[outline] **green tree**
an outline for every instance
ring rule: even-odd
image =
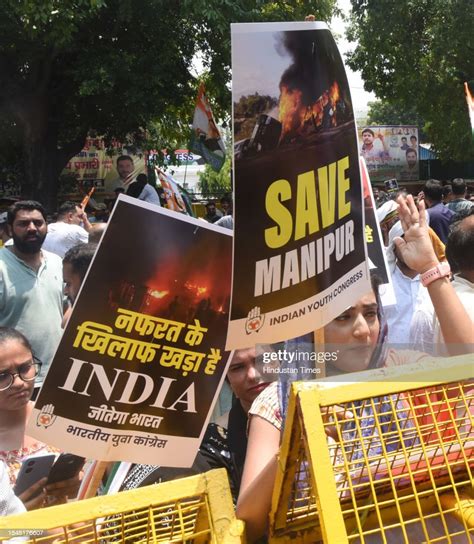
[[[403,103],[390,101],[376,101],[367,103],[369,107],[367,117],[368,123],[372,124],[389,125],[417,125],[424,124],[414,107],[407,108]]]
[[[361,71],[367,90],[374,91],[383,102],[399,105],[408,112],[412,110],[425,121],[423,129],[443,159],[465,160],[474,157],[474,149],[464,95],[463,81],[472,79],[474,75],[474,56],[473,52],[474,20],[472,16],[472,0],[380,0],[376,2],[365,0],[351,0],[352,8],[351,22],[348,38],[359,43],[347,61],[352,68]]]
[[[39,199],[50,208],[55,208],[59,175],[68,160],[81,149],[88,131],[94,130],[111,142],[113,138],[143,146],[145,141],[159,150],[179,133],[187,132],[197,86],[193,62],[197,53],[201,54],[207,74],[206,81],[208,94],[213,97],[216,117],[223,119],[230,110],[230,22],[292,20],[302,20],[308,12],[317,13],[319,18],[328,21],[333,13],[336,0],[318,0],[283,2],[260,0],[51,0],[3,0],[0,4],[0,117],[14,132],[14,145],[21,150],[22,178],[22,194]],[[6,158],[3,135],[0,144],[0,156]],[[149,129],[152,122],[159,124],[159,131]],[[149,132],[155,134],[155,141],[150,142]]]
[[[218,173],[213,170],[210,165],[206,164],[204,171],[199,174],[199,185],[202,198],[217,198],[223,196],[224,194],[232,191],[231,168],[231,159],[228,153],[224,164]]]

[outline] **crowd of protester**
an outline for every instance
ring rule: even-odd
[[[474,303],[474,205],[466,196],[466,183],[457,177],[447,189],[438,180],[428,180],[417,197],[418,208],[412,196],[376,193],[377,215],[382,231],[397,304],[385,305],[374,278],[373,289],[325,327],[325,342],[344,344],[352,351],[327,368],[328,375],[352,372],[421,360],[426,356],[465,353],[473,339]],[[12,491],[23,458],[34,453],[59,451],[26,435],[25,427],[39,388],[45,377],[106,224],[108,213],[104,206],[98,206],[88,213],[76,202],[64,202],[57,210],[56,221],[48,224],[46,211],[38,201],[17,201],[0,218],[0,233],[3,246],[0,250],[0,507],[3,514],[61,503],[76,496],[81,474],[68,481],[47,485],[44,478],[16,497]],[[277,394],[276,382],[270,385],[259,370],[254,348],[234,352],[226,379],[232,398],[227,412],[209,425],[194,465],[188,470],[136,464],[127,466],[113,488],[124,490],[218,467],[227,468],[238,517],[246,520],[249,542],[265,534],[285,410]],[[205,221],[233,229],[232,199],[225,195],[217,206],[211,200],[206,205]],[[137,179],[126,191],[138,198],[150,192],[145,179]],[[410,344],[410,355],[392,348],[399,344]],[[434,280],[426,282],[423,278],[433,268],[439,271]],[[354,346],[360,347],[360,356],[354,357]],[[450,267],[439,265],[449,261]]]

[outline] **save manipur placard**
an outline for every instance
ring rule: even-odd
[[[292,338],[319,328],[334,318],[365,292],[370,291],[366,261],[362,197],[356,129],[349,88],[343,64],[332,36],[324,23],[308,22],[304,23],[265,23],[232,25],[232,44],[235,217],[232,301],[227,348],[235,348]]]
[[[120,196],[75,305],[73,312],[36,403],[29,425],[31,435],[66,451],[105,461],[127,461],[177,467],[187,467],[192,465],[225,375],[228,355],[224,350],[229,307],[232,249],[229,231],[128,197]]]

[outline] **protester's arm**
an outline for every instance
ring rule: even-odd
[[[268,522],[268,517],[270,510],[272,493],[274,485],[277,466],[277,457],[279,449],[280,433],[271,423],[258,416],[251,416],[246,458],[244,468],[236,512],[237,517],[245,521],[248,541],[250,544],[266,533]]]
[[[383,149],[383,154],[386,158],[387,157],[389,156],[389,152],[387,143],[380,129],[377,135],[378,139],[381,141]]]
[[[446,345],[448,352],[452,355],[467,353],[472,345],[474,337],[474,329],[472,321],[448,278],[439,278],[428,285],[428,291],[434,307]],[[422,274],[439,264],[429,237],[424,202],[420,201],[418,210],[410,194],[405,201],[401,197],[397,201],[399,205],[399,216],[404,232],[404,238],[398,238],[394,240],[406,264],[411,268]]]
[[[83,224],[84,229],[85,229],[89,234],[92,228],[92,224],[89,222],[88,217],[86,212],[81,207],[81,211],[78,215],[80,218]]]

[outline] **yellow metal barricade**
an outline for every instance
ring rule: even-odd
[[[351,381],[348,376],[334,378],[331,383],[302,382],[293,385],[273,496],[269,543],[297,542],[337,544],[348,543],[474,543],[474,501],[472,468],[474,464],[474,390],[472,357],[461,356],[439,361],[430,360],[411,365],[366,373],[363,381]]]
[[[218,469],[199,475],[106,496],[33,511],[24,514],[0,518],[0,534],[3,539],[11,538],[23,534],[28,535],[29,543],[95,543],[99,544],[116,543],[190,543],[235,544],[243,542],[243,522],[236,520],[226,470]]]

